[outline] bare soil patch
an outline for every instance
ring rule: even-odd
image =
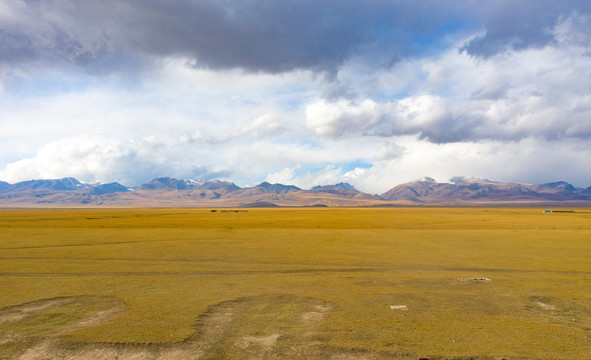
[[[8,307],[0,310],[0,323],[16,321],[21,320],[33,313],[53,307],[66,304],[71,302],[74,300],[71,298],[54,298],[52,299],[45,299],[28,303],[15,306]]]
[[[57,298],[37,301],[0,310],[0,314],[5,324],[11,323],[11,331],[0,332],[0,357],[23,360],[55,360],[59,359],[80,360],[84,359],[119,360],[228,359],[284,359],[375,360],[389,359],[402,360],[417,360],[417,356],[402,354],[390,354],[329,347],[322,341],[322,322],[338,309],[332,304],[319,299],[289,295],[264,295],[237,299],[213,305],[199,317],[195,329],[195,334],[181,342],[154,344],[90,343],[72,343],[62,336],[84,328],[103,324],[125,311],[125,305],[120,301],[98,297]],[[94,301],[101,301],[102,305],[82,317],[66,323],[55,331],[42,334],[31,335],[23,322],[59,309],[64,312]],[[540,311],[557,311],[548,299],[532,297],[529,302]],[[8,344],[16,351],[7,356],[1,352]],[[406,305],[391,305],[392,310],[407,310]],[[575,316],[575,312],[569,312],[567,316]],[[440,360],[453,358],[434,357]]]
[[[468,278],[460,278],[456,280],[456,283],[463,285],[469,285],[483,283],[491,282],[492,281],[490,278],[484,277],[470,277]]]
[[[336,310],[334,305],[319,299],[289,295],[266,295],[236,299],[214,305],[199,317],[195,334],[181,342],[159,344],[81,343],[69,342],[61,336],[86,327],[100,325],[125,311],[125,305],[121,302],[113,301],[111,306],[90,313],[53,333],[42,336],[29,336],[26,328],[19,328],[21,333],[1,333],[0,352],[4,345],[11,343],[17,350],[7,358],[23,360],[56,360],[60,359],[79,360],[88,359],[113,360],[232,359],[259,359],[263,358],[286,359],[413,359],[405,356],[393,356],[340,349],[328,348],[318,341],[319,327],[323,320]],[[17,324],[28,316],[34,317],[61,307],[63,311],[83,300],[79,298],[57,298],[33,302],[0,310],[5,319]],[[90,297],[81,297],[86,303]]]
[[[17,353],[11,354],[10,358],[25,360],[52,359],[116,359],[120,360],[167,359],[257,358],[271,356],[277,358],[287,358],[310,345],[309,339],[314,333],[314,329],[334,307],[321,300],[288,295],[271,295],[236,299],[212,306],[199,318],[195,334],[182,342],[161,344],[113,344],[97,343],[93,344],[68,342],[62,336],[87,327],[103,324],[125,311],[125,304],[114,300],[108,309],[103,307],[67,322],[52,333],[31,334],[24,321],[28,316],[32,319],[47,317],[48,312],[59,310],[64,313],[89,301],[90,297],[45,299],[0,310],[0,318],[4,323],[11,322],[10,331],[7,330],[0,334],[3,340],[0,346],[9,344],[18,349]],[[280,344],[284,339],[288,339],[287,344]]]
[[[257,346],[261,346],[266,348],[270,348],[274,346],[281,334],[272,334],[272,335],[260,337],[250,336],[243,337],[235,342],[235,345],[241,348],[245,349],[253,345]]]

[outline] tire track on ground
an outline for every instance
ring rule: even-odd
[[[85,272],[55,273],[7,272],[0,272],[0,277],[31,277],[74,276],[164,276],[183,276],[192,275],[196,276],[211,275],[215,276],[220,275],[245,275],[276,274],[293,274],[334,273],[342,273],[355,272],[359,273],[368,272],[382,272],[386,269],[374,268],[323,268],[319,269],[290,269],[268,270],[241,270],[219,271],[190,271],[168,272]]]
[[[1,247],[0,251],[7,250],[35,249],[49,248],[72,247],[97,246],[108,245],[131,244],[143,243],[164,242],[168,242],[187,241],[187,239],[171,239],[167,240],[160,239],[156,240],[146,240],[124,241],[109,242],[91,243],[62,244],[44,245],[33,245],[29,246],[9,247]],[[213,238],[210,240],[217,240],[217,238]]]

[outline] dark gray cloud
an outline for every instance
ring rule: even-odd
[[[487,57],[509,49],[517,50],[542,46],[554,41],[553,29],[560,20],[574,13],[590,13],[591,7],[588,1],[576,0],[555,1],[538,0],[478,2],[465,0],[446,2],[432,0],[422,1],[353,0],[349,1],[329,0],[322,1],[304,0],[267,1],[263,0],[153,0],[91,0],[87,1],[59,0],[0,0],[11,11],[0,20],[0,62],[14,66],[39,65],[43,66],[74,65],[94,71],[129,71],[160,57],[179,56],[187,58],[190,66],[217,69],[240,68],[248,71],[277,73],[298,69],[309,69],[333,74],[349,58],[360,57],[386,67],[406,57],[434,53],[451,33],[484,30],[485,34],[472,40],[463,48],[471,55]]]
[[[554,29],[558,22],[574,14],[590,13],[591,9],[591,2],[584,0],[566,0],[562,1],[548,0],[523,0],[517,1],[503,0],[493,2],[493,7],[489,4],[483,9],[485,34],[470,41],[463,49],[472,55],[486,58],[508,50],[519,50],[542,47],[555,41]]]
[[[7,6],[14,9],[12,17],[0,26],[2,56],[0,61],[13,64],[39,61],[75,64],[90,68],[99,64],[125,67],[125,62],[117,64],[114,54],[129,53],[128,57],[144,56],[149,57],[186,56],[192,66],[217,69],[240,68],[250,71],[281,72],[297,69],[328,71],[334,70],[348,58],[367,52],[384,64],[389,64],[403,57],[424,51],[423,41],[435,41],[461,20],[460,15],[464,1],[458,1],[451,7],[436,1],[369,1],[355,0],[346,2],[334,0],[321,1],[303,0],[267,1],[262,0],[190,1],[173,0],[147,1],[140,0],[66,1],[49,0],[45,1],[25,1],[23,6],[16,6],[7,1]]]
[[[428,1],[317,1],[305,0],[265,1],[261,0],[193,1],[168,0],[152,1],[131,0],[77,1],[26,1],[24,7],[15,7],[14,18],[0,26],[0,61],[11,64],[36,61],[71,63],[86,67],[113,68],[130,66],[129,58],[140,56],[168,56],[181,55],[193,59],[192,66],[212,68],[242,68],[250,71],[281,72],[296,69],[333,70],[350,57],[363,53],[372,55],[387,65],[405,56],[416,55],[425,51],[425,43],[430,43],[460,28],[485,26],[486,34],[469,42],[465,48],[470,54],[487,57],[509,48],[518,49],[543,45],[553,40],[552,29],[559,19],[575,11],[588,13],[590,6],[584,1],[498,1],[486,5],[465,1],[448,2]]]
[[[11,64],[17,63],[23,59],[35,59],[37,56],[31,43],[30,39],[22,34],[8,32],[4,30],[0,29],[0,62]]]

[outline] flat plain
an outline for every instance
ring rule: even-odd
[[[544,213],[541,208],[282,208],[238,210],[172,209],[0,210],[0,359],[6,359],[417,359],[591,359],[591,210]]]

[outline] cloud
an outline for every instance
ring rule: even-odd
[[[428,37],[432,42],[445,37],[445,33],[466,10],[467,0],[445,5],[438,1],[423,1],[419,3],[407,1],[335,1],[288,0],[276,2],[255,0],[201,1],[171,1],[109,0],[99,1],[50,0],[44,1],[2,0],[0,48],[0,62],[17,66],[40,64],[47,66],[73,65],[100,72],[125,70],[130,71],[156,59],[175,57],[187,58],[187,65],[199,68],[222,69],[240,68],[252,72],[282,73],[301,68],[333,74],[346,60],[361,54],[387,66],[401,58],[422,52],[420,43]]]
[[[589,180],[590,172],[585,165],[588,151],[591,145],[590,141],[577,139],[565,144],[541,139],[529,138],[510,143],[505,143],[494,141],[485,141],[477,143],[466,143],[462,142],[437,144],[426,141],[416,141],[410,137],[398,138],[400,145],[406,148],[405,154],[391,161],[376,161],[371,168],[365,169],[361,175],[350,181],[357,188],[366,192],[380,194],[399,184],[409,182],[427,176],[433,177],[440,182],[446,182],[451,178],[459,174],[468,177],[488,178],[495,181],[531,183],[535,184],[563,180],[580,187],[587,187],[591,184]]]
[[[341,137],[350,132],[354,132],[368,127],[376,123],[379,119],[380,111],[377,104],[372,99],[367,99],[359,103],[354,103],[350,101],[341,99],[334,102],[329,102],[325,100],[319,100],[307,106],[306,111],[306,125],[318,135],[332,137],[336,138]]]
[[[332,165],[327,165],[315,170],[307,169],[300,166],[292,168],[285,168],[277,172],[268,175],[265,181],[272,183],[292,184],[303,189],[309,189],[318,185],[333,185],[342,182],[347,182],[355,185],[368,169],[356,168],[346,172],[342,166]]]
[[[299,168],[298,166],[294,168],[285,168],[281,170],[268,174],[264,181],[271,183],[278,183],[287,185],[291,184],[294,180],[295,174],[295,170]]]
[[[284,131],[285,129],[280,120],[274,115],[270,114],[266,114],[257,117],[249,124],[242,129],[241,134],[247,134],[254,137],[263,137],[267,136],[276,135]]]
[[[153,136],[122,141],[118,141],[96,136],[82,136],[63,139],[53,142],[39,149],[33,157],[23,159],[7,164],[5,168],[0,171],[0,179],[9,182],[15,182],[33,179],[47,179],[67,177],[72,176],[82,181],[93,182],[109,182],[116,181],[129,186],[142,184],[156,177],[166,175],[184,178],[201,178],[224,177],[228,175],[226,171],[211,170],[202,165],[184,163],[171,144],[167,144]]]
[[[429,175],[442,180],[458,175],[517,181],[554,180],[554,169],[584,184],[590,173],[582,159],[589,152],[591,135],[590,55],[591,31],[590,5],[582,1],[419,1],[394,0],[310,1],[212,0],[176,1],[106,0],[96,1],[52,0],[0,0],[0,170],[0,180],[72,176],[88,181],[116,181],[135,186],[159,175],[231,179],[241,186],[258,184],[264,178],[306,187],[345,180],[368,192],[383,192],[398,183]]]
[[[406,152],[406,148],[402,146],[388,142],[385,142],[378,150],[376,154],[373,159],[376,161],[390,161],[402,157]]]
[[[586,76],[581,75],[591,73],[591,58],[587,54],[588,50],[581,39],[589,38],[590,34],[572,24],[588,23],[588,17],[572,16],[559,23],[554,32],[560,35],[556,43],[539,49],[533,48],[513,53],[507,53],[484,59],[476,59],[465,53],[456,52],[453,47],[441,55],[399,63],[404,70],[410,66],[423,69],[413,78],[403,79],[409,83],[414,83],[421,91],[405,94],[398,99],[377,101],[370,98],[354,100],[315,100],[308,105],[306,111],[306,125],[317,135],[330,138],[365,136],[390,137],[412,135],[436,143],[493,141],[517,141],[530,137],[552,140],[561,140],[577,138],[591,138],[591,97]],[[376,91],[386,93],[390,90],[387,84],[380,84]],[[399,74],[398,64],[390,72]]]
[[[179,140],[183,143],[194,143],[208,145],[221,145],[228,142],[237,137],[240,136],[240,133],[233,133],[223,132],[223,131],[208,135],[204,135],[201,131],[197,130],[188,134],[184,134],[179,137]]]
[[[242,137],[261,138],[278,135],[285,131],[285,128],[281,122],[276,116],[270,114],[267,114],[256,117],[253,121],[246,125],[241,127],[236,127],[223,131],[219,131],[219,128],[214,130],[209,129],[209,135],[204,135],[202,131],[198,130],[188,134],[184,134],[180,136],[180,141],[184,143],[194,143],[214,145],[220,145]]]
[[[427,54],[446,43],[451,34],[482,31],[482,35],[472,39],[462,48],[471,55],[486,58],[507,51],[543,47],[555,41],[554,26],[573,14],[590,14],[591,5],[585,0],[526,0],[517,2],[506,0],[483,3],[464,0],[449,2],[431,0],[416,2],[402,0],[392,1],[366,0],[340,1],[285,0],[278,3],[258,0],[196,1],[175,1],[107,0],[99,1],[50,0],[44,1],[0,0],[0,64],[27,68],[74,66],[99,74],[118,71],[135,72],[167,58],[184,58],[190,67],[214,69],[243,69],[249,72],[281,73],[303,68],[334,76],[341,66],[352,59],[362,59],[376,67],[389,67],[402,60]],[[328,97],[347,89],[326,88]]]
[[[588,1],[576,0],[555,1],[551,0],[527,0],[517,1],[503,0],[494,2],[494,6],[484,5],[490,13],[484,20],[485,33],[471,40],[463,49],[470,54],[478,57],[487,58],[509,50],[519,51],[531,48],[541,48],[555,42],[554,28],[561,21],[574,14],[590,13],[591,5]]]
[[[118,177],[125,168],[135,161],[136,156],[129,146],[105,139],[84,137],[66,139],[52,143],[40,149],[34,157],[20,160],[9,164],[0,173],[0,177],[10,182],[22,181],[27,179],[50,178],[57,178],[72,176],[89,181],[97,181],[104,175],[104,171],[112,172],[111,176]],[[140,169],[144,166],[140,165]]]
[[[452,119],[445,99],[430,95],[416,95],[392,102],[376,103],[369,98],[357,104],[344,100],[329,102],[322,100],[310,104],[306,110],[306,125],[318,135],[334,138],[346,136],[371,136],[388,137],[406,135],[417,135],[435,142],[447,142],[460,141],[463,137],[464,127],[469,128],[465,123],[458,122],[456,118]]]

